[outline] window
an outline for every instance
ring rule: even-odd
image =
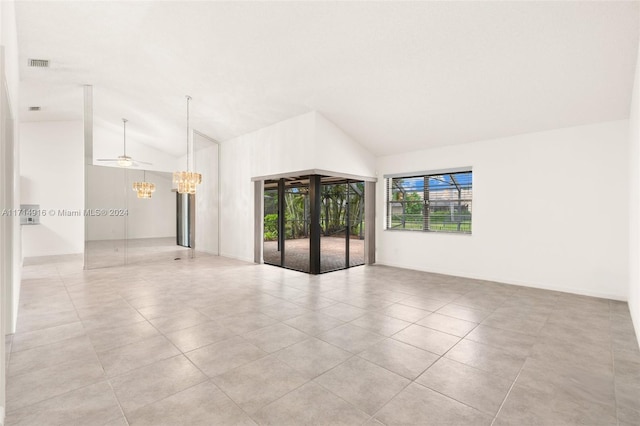
[[[472,171],[467,171],[394,177],[387,177],[387,206],[386,229],[393,230],[402,230],[465,233],[472,233]]]

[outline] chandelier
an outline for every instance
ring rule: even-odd
[[[155,184],[150,182],[146,182],[146,171],[143,171],[143,182],[133,182],[133,190],[137,192],[137,198],[148,199],[152,198],[152,194],[155,190]]]
[[[202,174],[191,171],[191,160],[193,148],[192,143],[190,145],[189,118],[189,103],[192,98],[188,95],[186,96],[187,102],[187,167],[186,171],[173,172],[173,181],[177,186],[178,193],[182,194],[186,193],[191,194],[196,194],[196,186],[202,182]]]

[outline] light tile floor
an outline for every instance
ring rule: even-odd
[[[304,425],[320,424],[511,425],[640,425],[640,354],[626,303],[379,266],[361,267],[315,277],[266,265],[255,265],[218,257],[201,256],[193,259],[83,272],[77,258],[54,259],[54,263],[37,262],[24,268],[17,334],[8,337],[7,425],[214,425],[243,424]]]

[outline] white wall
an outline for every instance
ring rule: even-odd
[[[17,125],[19,118],[19,87],[17,35],[15,16],[15,3],[11,1],[1,1],[0,6],[0,45],[2,49],[4,58],[0,58],[3,70],[0,74],[0,84],[6,85],[9,104],[12,114],[12,123],[5,122],[8,117],[3,112],[3,122],[0,126],[4,134],[4,126],[10,124],[13,128],[13,140],[5,140],[0,136],[3,145],[0,149],[12,155],[5,158],[0,154],[0,204],[6,208],[16,208],[19,204],[20,189],[19,140],[19,129]],[[19,219],[3,217],[2,220],[5,230],[11,230],[10,236],[0,231],[2,243],[10,254],[4,255],[0,262],[0,341],[0,424],[4,423],[5,403],[5,354],[4,333],[15,333],[20,286],[22,258]],[[9,271],[4,270],[9,267]]]
[[[375,175],[375,156],[359,144],[330,121],[317,112],[312,111],[234,139],[228,143],[244,142],[249,144],[251,152],[243,159],[251,164],[251,177],[272,175],[314,169],[370,177]]]
[[[18,115],[19,77],[18,46],[17,41],[17,34],[15,16],[15,2],[10,0],[1,1],[0,14],[0,43],[5,49],[5,70],[8,90],[12,105],[15,119]]]
[[[315,142],[315,132],[316,112],[311,112],[275,124],[259,130],[239,137],[227,142],[226,145],[238,142],[245,147],[245,151],[230,164],[235,165],[240,162],[246,162],[249,166],[249,179],[254,176],[262,176],[306,170],[314,168]]]
[[[334,124],[320,114],[316,113],[315,116],[316,121],[315,125],[314,168],[317,169],[368,177],[375,176],[375,170],[376,160],[374,155],[359,144]]]
[[[630,174],[629,197],[629,295],[628,303],[636,332],[636,336],[640,336],[640,104],[640,48],[639,48],[632,99],[629,124],[629,170]]]
[[[196,217],[195,246],[196,250],[215,255],[219,255],[219,175],[219,145],[195,132],[194,137],[194,170],[202,174],[202,182],[197,189],[196,200]]]
[[[220,255],[244,260],[249,262],[253,261],[253,185],[251,181],[252,173],[251,163],[256,159],[251,146],[256,143],[245,136],[220,143]]]
[[[253,212],[254,188],[251,178],[318,169],[338,173],[373,177],[375,169],[375,159],[372,155],[317,112],[313,111],[222,143],[220,147],[220,197],[221,201],[220,212],[221,217],[220,228],[220,255],[253,261],[254,221]]]
[[[377,263],[434,272],[626,300],[628,269],[628,198],[627,167],[628,121],[624,120],[517,136],[379,158],[377,165],[380,181],[377,202]],[[472,165],[473,171],[473,235],[462,235],[384,230],[385,193],[381,175],[387,174],[445,169]]]
[[[40,225],[23,226],[23,257],[82,253],[84,245],[84,221],[82,217],[67,217],[56,214],[59,209],[80,210],[84,208],[83,126],[81,121],[56,121],[54,122],[25,122],[20,125],[21,143],[20,149],[21,187],[21,204],[39,204],[41,209],[50,210],[56,213],[40,217]]]
[[[4,49],[5,57],[4,68],[6,84],[13,121],[13,155],[12,174],[13,186],[12,190],[13,206],[19,206],[20,193],[19,142],[19,129],[17,124],[20,116],[19,105],[19,74],[17,36],[15,17],[15,1],[2,1],[0,9],[0,44]],[[21,244],[19,218],[13,218],[12,259],[12,277],[9,294],[13,305],[9,307],[7,331],[13,333],[15,329],[20,288],[22,259],[21,252]]]
[[[280,122],[268,127],[224,142],[220,144],[220,219],[220,255],[253,262],[254,225],[253,220],[253,185],[251,178],[255,176],[261,176],[305,170],[313,168],[315,113],[312,112]]]

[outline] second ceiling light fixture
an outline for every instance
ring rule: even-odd
[[[131,157],[127,155],[126,148],[126,123],[129,121],[125,118],[122,118],[123,126],[123,154],[113,159],[98,159],[95,161],[102,162],[107,162],[116,163],[120,167],[127,168],[133,166],[137,167],[141,164],[148,165],[152,165],[152,163],[136,160]]]

